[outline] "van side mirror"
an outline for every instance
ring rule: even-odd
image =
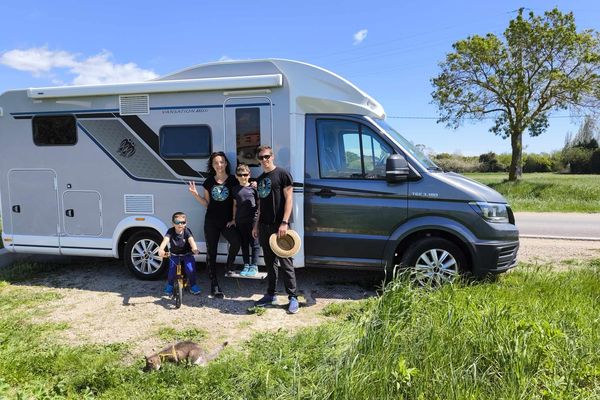
[[[404,156],[399,154],[392,154],[387,158],[386,163],[386,178],[387,182],[392,183],[396,183],[406,181],[408,177],[409,173],[409,168],[408,163]]]

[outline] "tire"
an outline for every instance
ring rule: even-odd
[[[158,248],[163,239],[156,231],[150,230],[143,230],[132,235],[127,242],[124,251],[124,256],[125,264],[137,279],[148,280],[152,280],[161,277],[168,268],[168,259],[162,259],[158,254]]]
[[[428,237],[419,240],[412,245],[401,257],[400,264],[403,268],[408,268],[410,272],[410,276],[412,281],[421,286],[438,286],[447,283],[452,283],[468,272],[467,260],[463,252],[457,245],[450,241],[439,237]]]
[[[175,308],[178,309],[181,307],[183,295],[183,286],[179,280],[176,280],[175,283],[174,291],[175,303]]]

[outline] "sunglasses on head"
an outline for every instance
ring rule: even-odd
[[[258,160],[268,160],[272,155],[270,154],[266,154],[268,155],[257,156]]]
[[[177,225],[185,225],[186,223],[186,221],[174,221],[174,224]]]
[[[237,173],[235,174],[239,177],[248,177],[249,175],[249,173]]]

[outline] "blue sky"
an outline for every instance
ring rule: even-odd
[[[473,34],[495,33],[500,36],[520,6],[540,14],[556,5],[563,12],[574,11],[578,29],[600,29],[600,3],[591,0],[571,1],[428,1],[295,1],[173,1],[165,2],[141,1],[23,1],[2,1],[0,14],[0,93],[10,89],[60,85],[145,80],[197,64],[224,59],[287,58],[319,65],[348,79],[379,101],[385,108],[390,124],[415,143],[424,144],[435,151],[476,155],[489,151],[510,152],[510,142],[488,132],[491,122],[467,123],[456,131],[436,123],[437,110],[431,103],[431,80],[439,71],[438,64],[451,49],[452,43]],[[576,132],[581,121],[564,114],[555,114],[547,132],[536,138],[524,137],[525,152],[544,152],[561,149],[567,132]]]

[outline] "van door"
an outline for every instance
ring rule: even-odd
[[[386,158],[395,152],[391,144],[377,133],[376,129],[360,118],[333,116],[307,116],[306,127],[306,172],[304,205],[305,255],[307,264],[381,267],[386,243],[393,231],[406,220],[408,183],[390,184],[385,179]]]
[[[102,232],[101,197],[97,191],[69,190],[63,193],[63,215],[64,231],[67,236],[100,236]]]
[[[225,151],[233,164],[243,162],[251,166],[252,177],[257,177],[261,172],[260,165],[256,157],[255,150],[261,144],[272,145],[272,106],[269,97],[230,97],[224,102],[225,112]]]
[[[13,236],[13,243],[17,250],[23,249],[33,253],[37,249],[46,253],[59,253],[59,216],[57,178],[55,171],[48,169],[13,169],[8,172],[11,229]]]

